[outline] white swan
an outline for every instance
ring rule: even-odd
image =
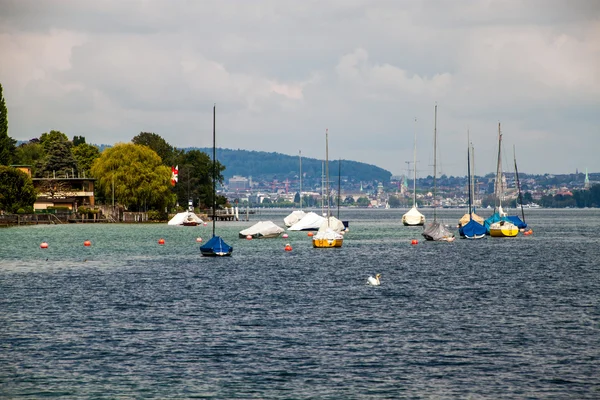
[[[380,285],[380,278],[381,274],[376,274],[376,276],[375,277],[369,276],[367,282],[369,285],[378,286]]]

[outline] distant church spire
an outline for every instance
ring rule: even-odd
[[[588,171],[586,167],[586,170],[584,184],[584,189],[589,189],[590,187],[590,183],[588,175]]]

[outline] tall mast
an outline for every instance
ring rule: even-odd
[[[216,104],[214,104],[213,109],[213,166],[212,170],[213,178],[213,211],[212,236],[215,237],[215,231],[216,209],[216,126]]]
[[[497,171],[496,175],[495,196],[496,200],[495,201],[494,213],[496,212],[497,206],[501,206],[501,184],[502,186],[501,179],[501,146],[502,136],[500,126],[500,121],[498,124],[498,150]]]
[[[340,204],[341,192],[341,159],[339,159],[338,162],[338,187],[337,206],[337,218],[339,219]]]
[[[521,204],[521,209],[523,221],[525,224],[525,218],[524,214],[523,205],[522,193],[521,191],[519,178],[517,165],[516,158],[515,146],[513,145],[514,164],[515,170],[515,174],[518,191],[518,195],[520,206]]]
[[[330,215],[329,204],[329,195],[330,191],[329,184],[329,172],[328,151],[328,129],[326,129],[326,162],[325,167],[326,181],[326,185],[327,207],[327,222],[329,227],[329,219]]]
[[[436,201],[437,195],[436,186],[437,164],[436,165],[437,157],[437,142],[436,144],[437,138],[437,104],[435,105],[434,122],[434,172],[433,176],[434,190],[434,194],[433,198],[434,204],[434,221],[436,221]]]
[[[414,155],[413,166],[414,170],[413,185],[413,207],[417,208],[416,207],[416,142],[417,138],[416,127],[417,118],[415,116],[415,122],[414,143]]]
[[[471,220],[472,216],[472,196],[471,175],[471,168],[470,147],[470,139],[469,130],[468,132],[468,149],[467,153],[468,169],[468,199],[469,203],[468,204],[469,220]]]
[[[300,210],[302,210],[302,165],[301,150],[299,150],[299,155],[300,173],[300,189],[299,193],[300,197]]]

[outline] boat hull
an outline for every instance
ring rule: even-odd
[[[317,239],[313,239],[313,248],[327,248],[342,247],[343,241],[343,239],[339,239],[315,238]]]
[[[495,237],[514,237],[518,235],[519,229],[514,225],[510,223],[505,223],[503,224],[497,223],[490,225],[489,232],[490,236]]]

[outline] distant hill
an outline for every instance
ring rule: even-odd
[[[250,177],[254,180],[265,180],[270,181],[274,179],[280,180],[293,179],[299,175],[299,157],[272,152],[224,149],[218,148],[216,152],[218,161],[225,166],[224,177],[229,178],[235,175]],[[374,165],[348,160],[341,160],[341,176],[353,182],[377,180],[387,185],[390,181],[391,172]],[[306,179],[321,179],[323,160],[302,157],[302,172]],[[329,160],[330,178],[337,177],[340,166],[338,160]],[[195,149],[205,152],[212,158],[212,148],[184,148],[185,151]]]

